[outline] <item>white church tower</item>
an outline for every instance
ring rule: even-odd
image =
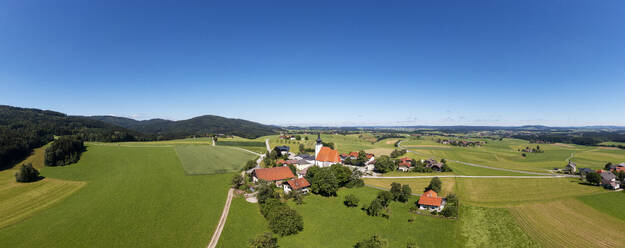
[[[318,137],[317,142],[315,148],[315,158],[317,158],[318,154],[323,146],[321,138],[320,139],[320,135],[318,132]]]

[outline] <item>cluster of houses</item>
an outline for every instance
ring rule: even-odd
[[[412,159],[407,157],[404,157],[398,160],[398,170],[405,172],[411,170],[415,164],[413,164],[413,160]],[[426,159],[428,160],[423,160],[419,161],[425,166],[423,167],[429,168],[435,171],[441,171],[443,167],[444,164],[433,159]]]
[[[621,182],[617,180],[615,173],[617,173],[621,171],[625,172],[625,163],[621,163],[617,165],[611,165],[605,170],[602,169],[598,170],[594,170],[589,168],[577,168],[575,163],[569,161],[569,162],[563,171],[573,174],[579,174],[583,177],[592,172],[595,172],[599,174],[601,178],[601,185],[606,188],[616,190],[621,188]]]
[[[465,147],[472,146],[481,146],[486,142],[480,141],[472,141],[458,140],[442,139],[438,139],[437,142],[441,144],[459,146]]]
[[[290,152],[290,147],[286,146],[276,146],[283,155],[289,154],[287,161],[282,159],[275,162],[280,166],[272,168],[259,168],[253,169],[247,172],[252,174],[253,181],[256,183],[262,180],[266,182],[275,183],[277,187],[282,187],[286,193],[296,190],[302,193],[306,193],[310,184],[304,177],[311,166],[328,167],[334,164],[341,164],[346,158],[354,159],[358,159],[358,152],[352,152],[348,154],[343,154],[339,155],[338,151],[324,145],[319,135],[315,147],[315,155],[301,154],[295,155]],[[375,158],[373,154],[366,154],[367,160],[364,167],[345,165],[353,168],[357,168],[362,171],[373,171],[374,168]],[[287,165],[294,165],[296,169],[295,175]]]

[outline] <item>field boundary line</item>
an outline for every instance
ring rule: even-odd
[[[208,248],[215,248],[218,243],[221,234],[225,225],[228,216],[229,210],[233,196],[234,189],[230,188],[228,192],[227,200],[224,207],[223,211],[216,229],[215,230],[207,247]]]

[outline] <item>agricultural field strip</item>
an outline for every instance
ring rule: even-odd
[[[540,178],[550,179],[555,178],[569,178],[573,177],[575,178],[580,176],[570,175],[560,175],[538,176],[480,176],[460,175],[434,175],[430,176],[362,176],[362,178],[369,178],[386,179],[390,179],[413,178],[432,178],[436,177],[443,178],[529,178],[533,179]]]
[[[449,160],[449,161],[458,163],[471,166],[484,168],[489,169],[518,173],[536,175],[547,176],[551,176],[554,174],[546,173],[532,172],[517,170],[507,169],[488,166],[477,164],[471,163],[455,160]],[[407,152],[415,153],[415,154],[423,156],[427,156],[427,155],[420,153],[416,151],[406,149]],[[401,146],[401,140],[398,144],[399,149],[400,148],[405,148]],[[561,176],[564,177],[566,176]]]

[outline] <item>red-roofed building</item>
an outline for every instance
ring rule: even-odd
[[[340,163],[341,161],[337,151],[332,149],[328,147],[321,147],[321,148],[318,153],[315,160],[315,165],[317,165],[323,167],[329,166],[336,163]]]
[[[254,169],[252,176],[255,183],[261,180],[268,182],[275,182],[277,186],[280,186],[284,180],[295,178],[291,170],[288,166],[278,166],[280,167],[268,168],[264,168]]]
[[[405,172],[410,170],[410,169],[413,165],[412,163],[412,159],[408,158],[409,157],[404,157],[399,160],[398,169]]]
[[[284,184],[283,185],[285,194],[286,193],[288,193],[294,190],[296,190],[300,192],[301,193],[307,193],[311,184],[304,178],[303,177],[301,178],[293,179],[286,182],[288,183]]]
[[[438,196],[436,192],[432,190],[429,190],[425,192],[420,196],[418,203],[419,208],[421,209],[440,212],[444,207],[445,203],[444,199]]]

